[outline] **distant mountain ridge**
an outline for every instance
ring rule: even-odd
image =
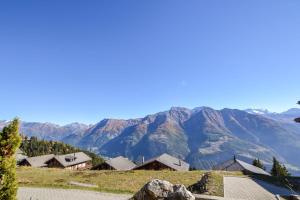
[[[88,129],[91,125],[87,125],[79,123],[73,123],[66,125],[62,126],[55,124],[51,123],[29,122],[23,122],[22,120],[20,127],[20,131],[24,134],[29,137],[34,136],[40,139],[61,141],[66,137],[70,136],[71,135],[82,136]],[[5,121],[3,120],[1,121],[0,122],[0,129],[1,129],[9,123],[9,121]]]
[[[265,109],[245,109],[247,110],[243,110],[251,114],[263,115],[267,115],[271,113],[269,110]]]
[[[137,161],[142,157],[148,158],[156,156],[163,153],[168,153],[188,161],[193,167],[204,168],[210,168],[216,163],[227,159],[235,155],[249,161],[254,158],[258,157],[267,164],[271,163],[272,156],[275,156],[287,164],[290,169],[298,170],[300,163],[299,155],[300,149],[300,125],[293,122],[293,117],[297,115],[300,116],[300,109],[293,109],[283,113],[274,113],[264,110],[247,110],[227,109],[217,110],[207,107],[201,107],[193,109],[189,109],[180,107],[172,107],[170,110],[146,116],[143,118],[124,120],[120,119],[105,119],[94,125],[87,125],[76,123],[69,125],[63,126],[47,123],[33,123],[23,122],[21,126],[21,132],[29,136],[36,136],[48,140],[57,140],[91,150],[105,156],[111,157],[121,155],[126,156]],[[0,121],[0,128],[7,122]]]
[[[269,118],[280,121],[287,123],[294,123],[294,119],[300,116],[300,109],[298,108],[292,108],[288,110],[280,113],[272,112],[269,111],[265,109],[246,109],[245,111],[249,113],[254,114],[262,115]]]

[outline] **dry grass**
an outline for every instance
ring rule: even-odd
[[[223,176],[222,176],[218,173],[211,173],[211,174],[208,179],[208,183],[206,187],[207,188],[207,192],[204,193],[207,195],[220,196],[224,196],[223,181]]]
[[[205,171],[191,171],[187,172],[165,171],[145,171],[139,170],[122,172],[124,171],[76,171],[48,168],[41,168],[19,167],[17,170],[19,185],[21,186],[42,187],[67,188],[85,189],[101,191],[117,193],[136,193],[144,184],[153,179],[159,179],[166,180],[174,184],[183,184],[186,186],[192,185],[198,181],[204,172]],[[223,196],[223,177],[224,173],[227,175],[232,173],[218,172],[213,172],[213,180],[209,181],[209,186],[212,195]],[[98,188],[86,188],[75,186],[69,184],[70,181],[98,185]]]
[[[190,185],[198,181],[202,174],[202,172],[198,171],[185,172],[163,171],[144,171],[140,170],[134,171],[128,171],[124,172],[120,171],[74,171],[58,169],[40,168],[21,167],[17,169],[17,172],[20,186],[48,187],[69,188],[78,188],[78,187],[69,184],[70,181],[74,181],[78,182],[98,185],[97,191],[105,191],[119,193],[134,193],[140,189],[145,183],[153,179],[161,179],[166,180],[174,184],[183,184],[186,186]],[[85,188],[80,188],[78,189],[87,189]]]

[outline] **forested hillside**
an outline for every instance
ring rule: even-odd
[[[20,148],[26,155],[30,157],[43,155],[48,154],[52,154],[59,155],[72,153],[81,151],[85,153],[91,157],[93,166],[103,162],[103,159],[97,155],[89,151],[83,150],[61,142],[53,141],[40,140],[35,137],[33,137],[29,138],[25,137],[22,142]]]

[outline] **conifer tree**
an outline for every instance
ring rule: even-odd
[[[264,170],[266,169],[262,162],[261,163],[260,159],[254,159],[252,164],[255,166]]]
[[[16,167],[15,153],[19,146],[21,142],[21,138],[18,131],[19,129],[19,121],[18,119],[14,119],[8,126],[4,127],[2,131],[0,133],[0,199],[3,200],[16,200],[17,190]]]
[[[281,178],[288,176],[290,176],[290,174],[284,165],[280,164],[278,160],[274,157],[273,158],[273,165],[271,171],[271,175],[276,177]]]

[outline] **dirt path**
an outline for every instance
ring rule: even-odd
[[[224,177],[224,197],[227,198],[232,198],[250,200],[276,200],[276,199],[275,195],[271,193],[258,184],[252,180],[248,178],[238,177]]]
[[[67,189],[66,190],[62,189],[37,188],[30,188],[21,187],[18,191],[18,200],[126,200],[130,198],[130,195],[113,194],[96,192],[90,191],[81,190]]]

